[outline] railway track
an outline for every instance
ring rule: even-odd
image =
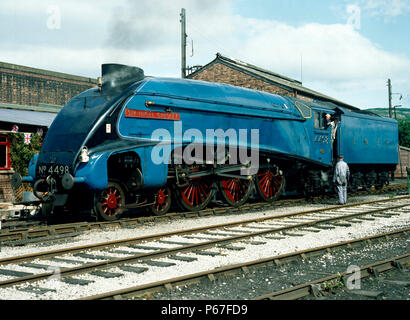
[[[296,300],[310,295],[319,296],[332,291],[333,289],[346,286],[351,273],[345,272],[335,274],[312,281],[278,291],[273,292],[254,298],[254,300]],[[362,279],[374,275],[379,275],[380,273],[389,271],[397,268],[401,269],[405,264],[410,265],[410,253],[375,262],[361,267],[358,271],[358,279]]]
[[[255,242],[254,238],[277,239],[284,239],[288,236],[300,236],[294,231],[313,232],[341,227],[347,227],[353,224],[410,213],[410,196],[392,199],[388,199],[300,212],[266,217],[176,231],[115,241],[42,252],[38,253],[0,259],[0,275],[11,278],[0,282],[0,289],[18,285],[28,282],[37,282],[54,276],[56,267],[63,281],[82,282],[78,279],[73,280],[73,276],[86,273],[96,273],[110,277],[110,272],[102,271],[109,268],[117,267],[126,272],[144,272],[148,268],[134,267],[136,263],[143,263],[160,266],[165,266],[157,258],[166,257],[177,260],[194,261],[195,257],[183,255],[187,253],[212,256],[219,254],[216,250],[242,250],[231,243],[245,243],[253,247],[266,244],[263,239]],[[16,270],[22,267],[34,268],[48,271],[32,274]],[[62,263],[70,266],[64,267],[57,263]]]
[[[317,257],[337,249],[356,247],[361,247],[375,241],[381,241],[384,239],[392,239],[409,235],[410,228],[376,235],[314,248],[310,249],[266,258],[243,263],[226,266],[206,271],[146,284],[108,292],[101,294],[84,297],[83,300],[122,299],[127,299],[135,297],[142,298],[152,297],[153,294],[181,286],[187,286],[200,283],[204,279],[214,281],[219,277],[233,276],[242,273],[248,273],[251,268],[279,266],[295,260],[304,260]],[[349,274],[347,272],[340,273],[303,284],[254,298],[254,300],[273,299],[297,299],[313,293],[313,288],[317,288],[317,285],[336,281]],[[410,262],[410,253],[361,267],[362,277],[388,270],[396,266]]]
[[[126,218],[116,221],[94,222],[85,221],[52,225],[48,225],[40,221],[30,221],[25,224],[20,221],[4,222],[0,231],[0,241],[3,245],[16,246],[32,243],[65,238],[74,237],[86,231],[97,230],[104,230],[110,228],[132,228],[138,225],[162,221],[171,221],[177,219],[190,218],[215,215],[234,214],[246,213],[252,211],[261,211],[268,210],[282,206],[293,205],[306,202],[304,198],[296,199],[284,199],[271,203],[263,202],[247,203],[238,208],[230,207],[221,207],[211,208],[195,212],[175,212],[160,216],[148,216],[133,218]],[[371,192],[367,191],[360,191],[356,193],[357,195],[364,194],[373,194],[403,190],[406,188],[406,184],[397,184],[388,186],[381,190],[376,190],[373,188]],[[319,196],[313,200],[319,200]]]

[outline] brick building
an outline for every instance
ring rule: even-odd
[[[300,81],[293,79],[232,58],[228,58],[218,53],[217,52],[215,60],[187,75],[187,78],[206,81],[224,83],[271,93],[276,94],[295,97],[309,101],[317,100],[333,102],[350,109],[357,109],[357,108],[313,90],[304,87]]]
[[[12,64],[0,62],[0,102],[13,104],[35,106],[40,104],[63,105],[74,96],[89,88],[97,85],[97,79],[83,77],[62,73],[28,67]]]
[[[17,126],[19,132],[30,133],[35,133],[39,130],[46,132],[52,121],[64,104],[76,95],[98,84],[96,79],[39,69],[7,63],[0,62],[0,202],[5,201],[9,202],[14,201],[14,197],[10,184],[10,177],[14,173],[10,159],[9,153],[10,149],[10,143],[7,136],[12,130],[13,126]]]

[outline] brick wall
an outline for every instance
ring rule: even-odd
[[[0,202],[12,202],[15,200],[14,197],[14,193],[10,183],[11,179],[11,175],[14,173],[11,171],[1,171],[0,178]]]
[[[301,94],[297,93],[296,96],[296,98],[298,98],[302,100],[309,101],[311,102],[315,100],[314,99],[309,97],[307,97]]]
[[[88,89],[97,85],[97,79],[83,77],[61,73],[0,62],[0,103],[6,103],[33,106],[37,107],[40,103],[56,105],[63,105],[76,95]],[[10,179],[13,172],[6,170],[0,170],[0,202],[11,202],[15,201],[15,195],[10,184]]]
[[[214,82],[224,83],[253,89],[270,93],[291,96],[296,96],[292,90],[287,90],[257,78],[235,69],[229,67],[221,63],[217,62],[216,63],[203,70],[192,76],[192,79],[199,80]]]
[[[63,105],[73,97],[78,94],[96,85],[96,79],[75,76],[61,73],[4,63],[0,62],[0,102],[15,104],[36,106],[40,103],[59,105]]]
[[[233,85],[257,90],[280,95],[296,97],[303,100],[309,101],[313,101],[313,99],[297,92],[290,88],[286,89],[250,75],[244,72],[235,69],[218,62],[215,62],[214,64],[203,70],[191,76],[192,79],[213,82],[225,83]]]

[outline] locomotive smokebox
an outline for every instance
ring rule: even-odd
[[[144,71],[140,68],[137,67],[118,64],[102,64],[102,92],[110,94],[120,92],[124,90],[131,84],[138,81],[144,79]]]

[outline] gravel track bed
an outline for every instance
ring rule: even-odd
[[[410,270],[408,267],[401,270],[394,270],[384,273],[377,277],[369,277],[361,280],[361,290],[376,292],[380,294],[376,297],[374,297],[356,293],[352,291],[342,288],[335,290],[331,294],[327,294],[317,299],[324,300],[376,300],[374,299],[383,300],[410,300]],[[310,300],[315,299],[314,297],[307,297],[300,300]]]
[[[214,300],[240,300],[249,299],[317,279],[323,278],[330,275],[346,271],[349,266],[353,265],[360,266],[410,252],[410,239],[406,239],[398,239],[374,245],[367,245],[358,249],[338,249],[333,252],[316,258],[312,258],[304,261],[298,260],[277,267],[275,266],[251,268],[248,274],[239,273],[235,276],[225,276],[219,277],[213,282],[206,279],[199,284],[175,288],[167,292],[161,292],[151,295],[150,299],[173,300],[199,300],[203,299]],[[405,286],[394,286],[381,282],[382,279],[391,279],[405,281],[410,281],[410,270],[406,268],[401,271],[394,271],[383,274],[376,278],[361,279],[361,289],[383,291],[377,299],[387,299],[410,300],[410,288]],[[369,297],[356,295],[337,288],[335,294],[327,294],[318,299],[374,299]],[[306,299],[317,299],[311,296]]]
[[[266,211],[260,211],[238,214],[226,214],[219,216],[209,216],[151,223],[142,225],[138,225],[131,229],[119,228],[104,230],[95,230],[87,231],[80,235],[75,237],[53,241],[29,244],[21,247],[15,247],[1,246],[0,258],[22,255],[44,251],[66,248],[70,246],[78,246],[130,238],[134,237],[194,228],[204,226],[238,221],[266,216],[297,212],[304,210],[311,210],[324,208],[338,203],[334,198],[329,200],[325,200],[319,203],[308,203],[301,205],[281,207]],[[385,195],[370,195],[366,196],[357,196],[348,198],[348,203],[352,203],[385,199],[389,197]]]
[[[258,241],[265,242],[265,244],[253,245],[243,241],[232,244],[245,247],[245,250],[237,251],[220,248],[213,248],[208,251],[219,251],[219,256],[211,257],[188,252],[181,255],[196,258],[195,262],[187,262],[175,260],[168,258],[155,259],[156,261],[169,262],[175,264],[168,267],[147,266],[144,262],[131,265],[149,269],[142,273],[126,272],[117,267],[104,270],[114,273],[121,273],[121,276],[114,278],[102,278],[91,274],[75,275],[73,278],[94,281],[87,285],[70,285],[53,278],[41,281],[34,285],[53,290],[42,294],[37,294],[18,290],[14,288],[5,288],[0,290],[0,299],[73,299],[152,282],[159,281],[192,273],[199,272],[228,265],[301,250],[376,234],[410,226],[410,220],[407,213],[389,218],[378,218],[373,221],[366,221],[347,227],[340,227],[330,230],[322,230],[318,233],[297,231],[298,234],[303,233],[304,237],[296,237],[288,236],[284,239],[278,240],[261,237],[252,238],[252,241]],[[55,246],[34,246],[2,248],[1,257],[6,249],[8,256],[16,255],[90,243],[95,243],[144,235],[197,227],[203,225],[215,224],[246,219],[254,217],[262,217],[267,215],[280,214],[330,206],[328,203],[284,208],[262,212],[247,213],[236,216],[230,215],[205,217],[158,223],[148,226],[144,225],[133,229],[118,229],[103,231],[93,231],[83,235],[76,243],[59,244]],[[186,242],[198,242],[201,240],[177,236],[167,240]],[[386,198],[386,196],[363,197],[348,200],[367,201]],[[148,246],[169,247],[169,245],[156,241],[143,243]],[[94,262],[97,260],[89,260],[70,255],[60,257],[66,259]],[[114,256],[111,250],[93,251],[92,254]],[[69,267],[76,266],[52,262],[52,266]],[[24,267],[25,272],[39,273],[39,270]],[[133,251],[129,247],[118,247],[112,250],[122,250]],[[20,289],[31,285],[23,284],[18,286]],[[37,263],[46,264],[46,260],[38,260]],[[23,267],[9,265],[7,269]],[[6,276],[1,276],[0,281],[10,278]],[[126,256],[119,254],[115,254],[115,256]]]

